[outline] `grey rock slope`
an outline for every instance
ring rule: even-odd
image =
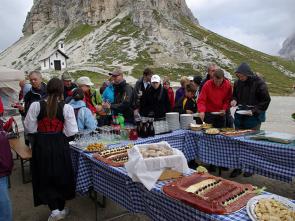
[[[295,33],[292,35],[284,41],[282,48],[279,52],[279,53],[281,56],[295,61]]]

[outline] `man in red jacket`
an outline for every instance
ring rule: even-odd
[[[226,111],[230,108],[230,102],[232,98],[232,87],[229,81],[225,77],[224,79],[224,74],[223,70],[219,69],[213,74],[213,79],[207,81],[203,87],[197,103],[199,114],[200,112],[199,116],[202,121],[213,125],[213,127],[220,128],[225,127],[226,121],[225,115]]]

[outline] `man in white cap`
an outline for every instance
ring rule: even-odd
[[[113,87],[114,85],[114,102],[111,104],[107,102],[103,102],[103,108],[111,110],[114,115],[122,114],[124,116],[125,122],[133,123],[134,122],[133,115],[133,111],[135,100],[135,95],[133,89],[126,81],[123,76],[123,72],[120,68],[116,68],[112,73],[109,73],[110,76],[112,76],[114,82]]]
[[[140,108],[141,112],[144,117],[152,117],[156,119],[164,118],[166,113],[171,111],[170,110],[170,103],[167,90],[161,85],[161,80],[159,76],[160,75],[153,75],[151,79],[151,86],[148,90],[143,97],[143,101]]]
[[[90,109],[92,113],[98,117],[101,114],[102,110],[102,98],[98,89],[92,88],[93,84],[94,85],[91,81],[89,77],[84,76],[79,78],[78,78],[76,82],[78,86],[78,87],[82,89],[84,93],[84,100],[86,104],[86,106]]]

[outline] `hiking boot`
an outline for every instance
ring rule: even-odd
[[[243,176],[245,177],[249,177],[253,176],[253,173],[248,172],[244,172]]]
[[[57,221],[63,219],[63,217],[61,213],[61,211],[57,210],[53,210],[50,215],[48,219],[48,221]]]
[[[235,169],[231,172],[230,177],[230,178],[234,178],[240,175],[242,172],[240,169]]]

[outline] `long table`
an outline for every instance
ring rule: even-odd
[[[245,209],[226,216],[206,214],[171,198],[165,195],[161,189],[165,182],[157,182],[156,186],[149,192],[142,184],[133,182],[123,167],[113,167],[106,164],[93,158],[91,154],[86,153],[72,146],[72,154],[73,166],[76,176],[76,191],[81,194],[87,193],[91,188],[118,203],[133,213],[142,213],[147,215],[154,220],[246,220],[250,220]],[[197,157],[206,162],[221,166],[237,168],[248,168],[246,166],[249,158],[241,157],[241,154],[247,154],[256,143],[252,141],[239,137],[210,136],[197,132],[179,130],[169,134],[163,135],[145,139],[139,139],[135,144],[150,143],[165,140],[173,147],[182,150],[188,161]],[[290,165],[288,160],[295,158],[295,148],[291,145],[287,145],[280,148],[268,142],[263,142],[264,148],[260,148],[262,143],[259,142],[260,146],[255,147],[261,151],[253,151],[254,155],[257,152],[261,154],[273,149],[277,150],[276,156],[283,156],[286,158],[276,157],[278,163],[285,166]],[[271,166],[267,166],[253,163],[251,168],[247,171],[256,171],[256,165],[260,165],[259,172],[270,177],[277,175],[277,171],[269,173]],[[276,177],[287,182],[290,178],[295,176],[295,171],[285,175],[285,171],[280,171],[283,173]],[[272,159],[266,158],[265,161],[271,161]],[[240,150],[246,146],[249,149]],[[253,159],[251,161],[258,161]],[[293,160],[293,167],[295,161]],[[112,147],[120,145],[118,144]]]

